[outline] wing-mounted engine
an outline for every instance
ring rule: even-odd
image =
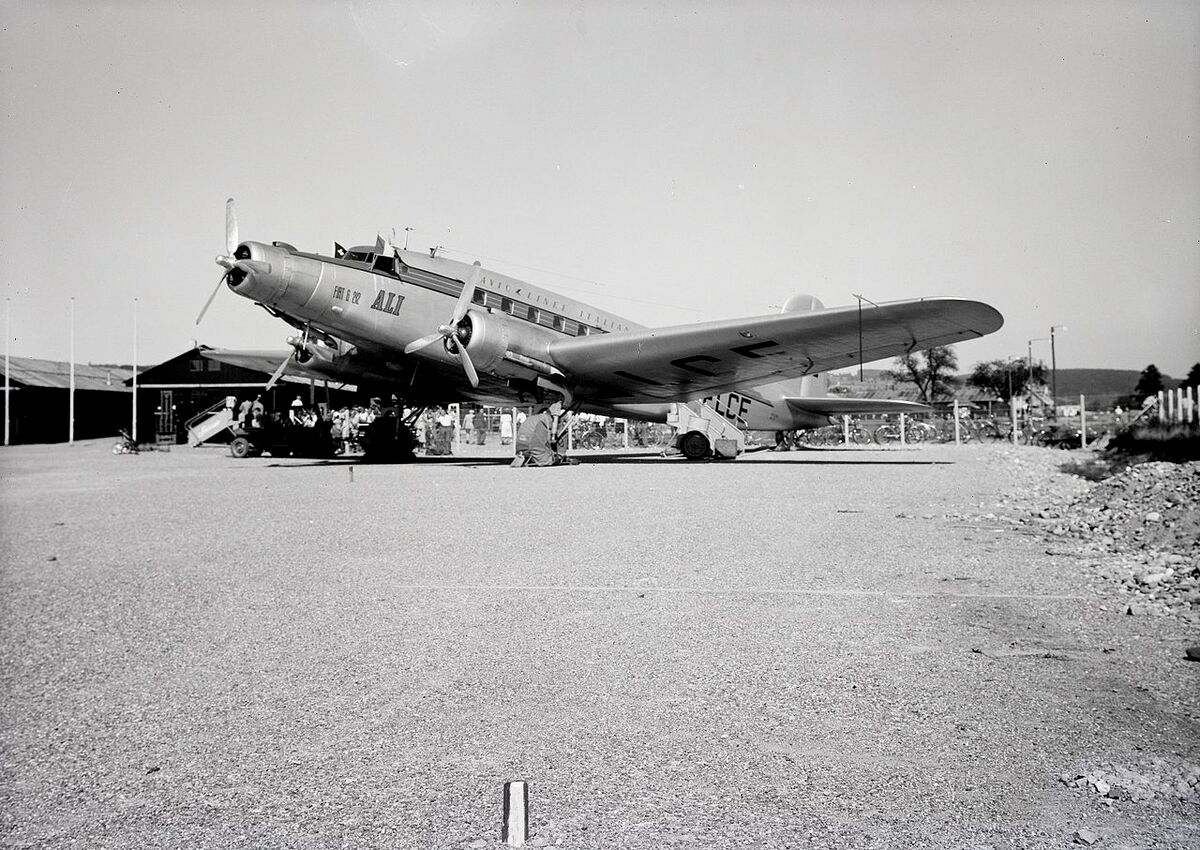
[[[445,339],[443,344],[447,352],[456,357],[458,345],[465,347],[477,371],[496,375],[504,361],[504,356],[509,349],[510,328],[507,314],[484,313],[473,310],[467,313],[457,325],[457,331],[454,336]]]
[[[437,331],[409,343],[404,349],[405,354],[413,354],[439,342],[444,353],[461,365],[471,385],[477,388],[479,371],[501,378],[532,380],[556,371],[546,360],[547,334],[511,322],[507,313],[480,309],[473,306],[476,287],[482,269],[477,262],[463,287],[449,322],[439,326]]]

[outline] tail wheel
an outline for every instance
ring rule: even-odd
[[[688,460],[701,460],[711,455],[711,446],[707,436],[698,432],[689,432],[679,439],[679,450]]]

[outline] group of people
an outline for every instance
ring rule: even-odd
[[[347,405],[327,413],[319,406],[306,406],[299,395],[290,403],[286,418],[267,411],[259,394],[252,400],[248,398],[239,403],[231,396],[227,406],[236,410],[236,425],[244,430],[266,428],[276,424],[288,424],[298,427],[321,429],[327,428],[337,454],[350,454],[360,450],[359,437],[383,411],[377,398],[369,406]],[[570,416],[564,410],[560,401],[541,407],[535,415],[527,417],[523,411],[501,411],[495,419],[501,445],[512,445],[515,439],[516,465],[547,466],[576,463],[559,452],[560,443],[565,445]],[[413,424],[418,450],[429,456],[451,455],[456,442],[464,441],[477,446],[486,445],[493,426],[489,416],[481,407],[468,407],[460,422],[451,410],[442,405],[424,410]],[[403,418],[407,422],[414,411],[405,408]]]
[[[480,407],[471,407],[467,409],[459,422],[452,411],[441,405],[426,410],[415,423],[418,446],[428,455],[450,455],[456,442],[484,447],[493,431],[493,426],[488,413]],[[495,426],[501,445],[511,445],[514,437],[514,419],[511,411],[505,410],[497,414]],[[526,415],[522,412],[517,412],[517,421],[523,420]]]
[[[371,406],[345,405],[326,414],[322,407],[305,405],[300,395],[293,399],[288,408],[286,416],[266,409],[261,394],[252,399],[247,398],[238,403],[234,396],[226,403],[235,413],[235,422],[237,427],[244,430],[266,429],[274,426],[291,426],[315,429],[327,428],[336,453],[345,454],[360,451],[359,436],[380,413],[379,400],[372,400]]]

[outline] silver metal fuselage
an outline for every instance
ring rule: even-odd
[[[374,255],[369,248],[355,248],[344,258],[304,253],[282,243],[243,242],[237,248],[238,267],[229,274],[229,288],[297,325],[310,327],[317,339],[326,334],[346,344],[336,348],[309,344],[314,360],[309,364],[319,372],[323,362],[337,365],[339,374],[356,370],[363,379],[402,385],[416,402],[464,399],[493,404],[530,403],[539,379],[570,380],[555,365],[548,349],[554,340],[580,335],[635,330],[644,327],[627,319],[507,275],[481,269],[471,310],[472,336],[469,348],[481,384],[473,389],[463,375],[458,355],[442,345],[431,345],[416,355],[402,355],[404,346],[436,329],[451,313],[473,268],[470,264],[403,250]],[[796,380],[721,394],[708,400],[720,413],[746,429],[776,430],[827,424],[827,416],[799,416],[782,401],[786,387],[795,389]],[[579,398],[584,411],[651,421],[665,421],[669,403],[611,404]]]

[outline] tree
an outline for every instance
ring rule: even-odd
[[[910,382],[916,385],[922,401],[928,403],[935,401],[939,398],[951,395],[951,389],[960,382],[954,373],[958,365],[956,355],[951,346],[935,346],[924,351],[915,353],[911,352],[895,359],[896,369],[889,371],[889,376],[894,380],[901,382]]]
[[[1133,394],[1139,401],[1149,396],[1154,396],[1165,388],[1161,373],[1154,364],[1149,364],[1141,373]]]
[[[969,384],[993,394],[1007,403],[1014,397],[1025,396],[1030,385],[1044,383],[1045,377],[1045,369],[1043,363],[1034,363],[1032,370],[1024,359],[1010,361],[998,360],[982,362],[976,364],[967,380]]]
[[[1181,385],[1183,387],[1191,387],[1200,389],[1200,361],[1192,366],[1187,376]]]

